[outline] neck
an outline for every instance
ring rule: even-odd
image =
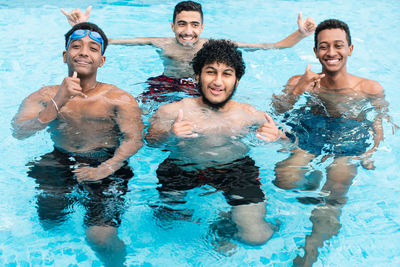
[[[215,112],[225,112],[229,110],[232,105],[233,101],[231,100],[229,100],[221,105],[222,104],[215,105],[210,102],[202,96],[198,98],[197,97],[199,105],[203,107],[204,108],[206,108]]]
[[[350,85],[350,76],[347,72],[345,68],[337,72],[330,72],[324,69],[323,72],[325,75],[325,77],[321,79],[321,85],[326,88],[331,89],[344,88],[348,88]]]

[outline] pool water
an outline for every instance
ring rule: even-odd
[[[10,122],[23,98],[44,85],[59,84],[68,72],[61,57],[64,46],[64,35],[70,28],[59,9],[85,8],[89,4],[93,5],[91,20],[100,25],[110,38],[173,36],[170,27],[173,8],[177,1],[86,1],[85,6],[79,1],[6,1],[0,0],[0,86],[1,90],[0,141],[0,154],[3,158],[0,165],[0,266],[102,266],[101,262],[86,242],[83,223],[84,209],[78,203],[70,208],[74,210],[67,222],[47,232],[40,224],[35,205],[37,192],[35,181],[27,176],[27,163],[52,150],[52,143],[46,130],[20,142],[11,136]],[[183,215],[167,213],[158,216],[151,207],[159,203],[155,170],[168,154],[156,148],[144,147],[128,161],[135,173],[126,196],[127,207],[118,234],[127,246],[126,264],[131,266],[291,266],[296,255],[302,255],[305,238],[311,231],[312,224],[309,218],[314,206],[301,204],[295,198],[303,194],[309,196],[318,195],[318,192],[298,192],[281,190],[273,185],[275,164],[288,156],[288,152],[278,152],[279,144],[264,144],[260,142],[252,145],[249,154],[260,168],[262,188],[268,198],[266,220],[281,227],[267,244],[253,247],[234,241],[227,243],[223,250],[216,245],[218,233],[213,228],[230,209],[223,195],[207,186],[190,190],[186,197],[187,203],[180,205]],[[337,18],[349,23],[354,45],[353,55],[348,62],[348,71],[353,74],[379,81],[385,89],[387,100],[390,104],[390,114],[396,123],[400,123],[400,107],[396,102],[400,97],[398,85],[400,54],[398,47],[400,40],[400,2],[396,0],[380,1],[326,1],[322,0],[306,1],[232,1],[200,1],[203,5],[205,29],[202,36],[253,42],[271,42],[279,40],[295,30],[298,11],[302,11],[304,17],[311,16],[318,22],[328,18]],[[400,166],[399,133],[393,133],[391,124],[384,122],[385,139],[373,157],[376,170],[366,170],[360,167],[347,195],[349,200],[342,209],[340,233],[324,243],[314,266],[395,266],[400,264]],[[309,37],[291,49],[249,52],[243,52],[247,68],[235,96],[236,100],[252,104],[261,110],[271,111],[271,95],[279,92],[290,77],[304,72],[306,64],[310,63],[313,71],[320,71],[320,66],[312,51],[314,37]],[[136,96],[145,88],[144,81],[163,72],[162,61],[153,47],[109,46],[106,52],[107,60],[105,66],[99,71],[98,80],[114,84]],[[329,162],[314,166],[323,171]]]

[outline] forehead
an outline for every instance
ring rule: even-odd
[[[190,22],[196,22],[201,23],[201,15],[199,12],[195,11],[183,11],[179,13],[178,13],[175,19],[175,22],[181,21]]]
[[[227,71],[227,70],[235,72],[235,71],[234,67],[228,65],[224,63],[216,62],[212,62],[214,63],[205,64],[202,69],[204,70],[208,68],[212,68],[221,71]]]
[[[325,29],[318,33],[318,43],[325,42],[331,42],[338,41],[342,41],[347,43],[346,34],[346,32],[342,29],[337,28],[335,29]]]

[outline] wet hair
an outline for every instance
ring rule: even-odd
[[[340,29],[344,30],[346,34],[346,38],[349,46],[351,45],[351,38],[350,31],[348,26],[345,22],[335,19],[330,19],[320,22],[315,31],[314,40],[315,44],[315,48],[317,48],[318,44],[318,35],[322,30],[329,29]]]
[[[203,24],[203,16],[202,7],[199,3],[191,1],[181,1],[183,2],[179,2],[175,7],[173,15],[173,23],[175,23],[176,16],[183,11],[192,11],[199,12],[201,16],[201,21]]]
[[[236,74],[236,78],[239,79],[244,75],[245,71],[245,64],[243,60],[241,51],[238,50],[238,46],[231,41],[227,40],[217,40],[209,39],[203,46],[196,54],[191,63],[192,64],[195,75],[200,75],[203,67],[207,64],[211,64],[215,62],[222,63],[234,68]]]
[[[103,48],[102,55],[104,55],[104,53],[108,44],[108,39],[102,29],[95,24],[88,22],[82,22],[84,23],[79,23],[73,26],[65,35],[65,45],[66,51],[68,48],[67,46],[69,38],[72,34],[75,31],[79,29],[88,30],[96,32],[100,34],[103,40]]]

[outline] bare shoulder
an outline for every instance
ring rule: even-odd
[[[118,100],[119,103],[124,104],[132,104],[137,106],[138,105],[136,100],[131,94],[124,90],[119,88],[116,86],[112,84],[103,83],[98,87],[99,93],[103,92],[105,96],[109,99],[114,100]]]
[[[263,119],[263,112],[258,110],[253,106],[249,104],[245,103],[237,103],[238,107],[248,116],[250,117],[248,118],[257,119],[255,120]]]
[[[365,78],[361,78],[361,80],[359,84],[360,90],[365,94],[375,96],[382,96],[384,95],[384,91],[382,86],[377,81],[371,80]]]
[[[161,37],[157,38],[152,38],[151,41],[153,45],[162,49],[166,49],[165,48],[175,44],[175,39],[171,37]]]
[[[175,118],[179,110],[179,109],[183,109],[190,101],[190,100],[185,98],[183,100],[176,102],[162,105],[157,111],[155,115],[160,117],[167,118],[171,117]]]

